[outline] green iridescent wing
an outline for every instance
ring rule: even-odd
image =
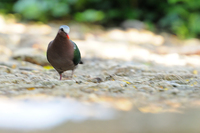
[[[79,64],[79,63],[81,59],[81,55],[79,50],[76,44],[72,41],[71,42],[73,43],[74,47],[74,57],[73,61],[75,65]]]

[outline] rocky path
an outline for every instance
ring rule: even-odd
[[[132,106],[141,107],[141,111],[143,111],[142,107],[148,105],[152,104],[158,107],[162,113],[169,110],[179,111],[179,108],[193,106],[199,102],[199,87],[200,80],[197,73],[200,69],[187,67],[166,67],[157,65],[145,64],[132,61],[128,62],[114,59],[113,60],[95,59],[85,59],[84,65],[80,65],[76,70],[72,80],[68,78],[72,71],[65,72],[63,80],[60,82],[58,73],[53,69],[47,70],[40,66],[35,65],[23,61],[16,62],[19,64],[12,64],[12,67],[1,65],[0,69],[1,71],[0,75],[1,79],[0,81],[1,87],[0,96],[10,98],[27,98],[41,96],[49,97],[50,96],[54,97],[73,98],[83,101],[99,102],[106,99],[110,102],[114,102],[118,99],[124,99],[128,103],[127,108],[131,109]]]

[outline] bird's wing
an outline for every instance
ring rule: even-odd
[[[81,59],[81,55],[79,50],[76,44],[72,41],[71,42],[73,43],[74,47],[74,56],[73,61],[75,65],[78,65],[81,61],[82,63]]]

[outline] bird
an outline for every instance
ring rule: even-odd
[[[48,44],[47,53],[47,59],[49,62],[59,74],[60,76],[60,80],[62,80],[62,73],[68,70],[72,70],[71,78],[73,77],[74,71],[78,64],[83,64],[83,63],[81,59],[81,54],[78,47],[69,37],[70,28],[66,25],[61,25],[63,26],[60,26],[57,34],[55,38]]]

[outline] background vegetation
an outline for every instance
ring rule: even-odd
[[[157,31],[167,31],[172,33],[183,39],[185,38],[198,37],[200,36],[200,28],[199,24],[200,18],[200,0],[0,0],[0,13],[5,15],[10,13],[15,15],[22,21],[38,21],[47,22],[53,20],[74,20],[79,22],[96,23],[101,24],[105,26],[119,26],[124,20],[133,19],[140,20],[146,23],[151,30],[159,29]]]

